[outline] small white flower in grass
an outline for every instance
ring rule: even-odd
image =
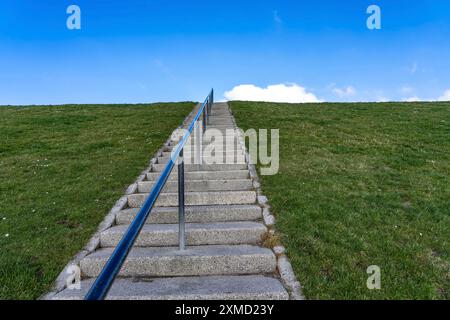
[[[423,236],[423,234],[421,233],[418,234],[421,236]]]
[[[5,234],[5,236],[7,239],[10,235],[9,234]]]

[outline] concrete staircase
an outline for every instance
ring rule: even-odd
[[[224,141],[216,150],[225,150],[224,161],[233,155],[235,163],[197,165],[190,162],[194,157],[187,154],[185,159],[186,203],[186,239],[187,247],[185,251],[178,251],[178,219],[177,168],[175,167],[152,212],[110,291],[108,299],[286,299],[290,296],[279,280],[276,271],[277,261],[273,250],[261,247],[261,237],[268,231],[262,220],[262,209],[257,204],[257,198],[245,160],[243,148],[235,135],[231,140]],[[170,153],[183,133],[178,128],[172,136],[172,141],[163,151],[157,162],[147,174],[145,181],[139,182],[135,193],[128,195],[128,206],[116,214],[115,225],[100,234],[100,245],[96,251],[83,258],[80,262],[82,277],[81,290],[63,290],[52,299],[79,299],[84,296],[136,214],[170,157]],[[235,128],[234,120],[226,103],[215,103],[212,109],[209,127],[223,131]],[[185,121],[185,129],[192,120],[195,110]]]

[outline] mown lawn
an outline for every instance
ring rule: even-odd
[[[141,105],[84,105],[0,107],[0,299],[34,299],[46,292],[65,265],[87,242],[112,206],[146,166],[149,160],[194,106],[193,102],[180,103]]]
[[[272,103],[232,102],[231,107],[241,128],[280,128],[280,171],[276,176],[262,176],[263,188],[277,218],[277,227],[307,299],[450,299],[450,103],[276,104]],[[378,265],[381,269],[381,290],[368,290],[366,268],[371,265]]]

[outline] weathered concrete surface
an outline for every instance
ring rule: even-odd
[[[185,195],[185,205],[221,205],[244,204],[254,204],[256,201],[256,191],[225,191],[223,192],[187,192]],[[165,207],[178,206],[178,193],[161,193],[156,202],[156,206]],[[128,196],[128,206],[131,208],[141,207],[148,195],[149,194],[133,194]]]
[[[261,236],[268,230],[263,224],[254,222],[223,222],[221,223],[190,223],[186,224],[186,244],[191,246],[198,245],[237,244],[257,244],[261,242]],[[146,247],[155,246],[177,246],[179,241],[178,234],[178,224],[146,224],[143,228],[134,245]],[[111,228],[101,233],[100,240],[101,247],[115,247],[119,242],[128,228],[128,225],[119,225]]]
[[[288,295],[285,289],[277,279],[265,276],[255,275],[248,276],[212,276],[190,277],[164,278],[151,278],[138,281],[131,279],[120,279],[115,282],[108,295],[107,299],[114,300],[283,300],[288,299]],[[94,281],[90,280],[82,281],[81,286],[81,290],[66,290],[52,298],[55,300],[77,300],[83,298]]]
[[[232,171],[205,171],[185,172],[185,181],[196,180],[222,180],[241,179],[245,179],[249,178],[248,170],[236,170]],[[162,173],[160,172],[149,172],[147,175],[147,179],[150,181],[156,181]],[[178,177],[177,173],[175,172],[169,175],[169,181],[177,181]]]
[[[232,180],[191,180],[185,181],[185,192],[197,192],[220,191],[239,191],[252,190],[253,187],[252,180],[248,179],[234,179]],[[137,191],[140,193],[149,193],[155,183],[148,181],[138,182],[138,187]],[[178,181],[168,181],[163,189],[163,192],[178,192]]]
[[[215,222],[238,221],[252,221],[261,219],[262,215],[260,206],[254,205],[225,205],[221,206],[218,205],[214,206],[185,206],[185,218],[187,223],[204,223]],[[155,207],[145,223],[164,224],[178,223],[178,207]],[[138,208],[124,209],[117,213],[116,220],[116,224],[129,224],[138,212]]]
[[[244,245],[209,245],[207,246],[201,246],[187,247],[187,250],[181,251],[175,247],[135,247],[131,251],[119,274],[120,276],[147,277],[193,276],[210,275],[256,274],[274,273],[276,265],[276,259],[274,253],[270,250],[256,246]],[[88,277],[97,277],[102,269],[114,248],[103,248],[85,257],[80,264],[83,276]]]
[[[211,165],[216,164],[238,164],[245,163],[245,157],[242,153],[230,155],[225,155],[218,151],[217,155],[207,156],[203,157],[201,161],[202,164],[207,164]],[[200,160],[195,157],[188,157],[184,159],[184,165],[193,164],[199,164]],[[158,164],[167,164],[171,158],[167,156],[168,157],[158,157]]]
[[[190,164],[185,165],[185,172],[200,171],[224,171],[245,170],[247,166],[246,162],[241,164],[239,163],[237,164],[204,164],[200,165]],[[166,166],[166,164],[154,164],[153,167],[154,171],[152,172],[161,172]],[[172,172],[177,172],[178,170],[177,166],[175,166]]]

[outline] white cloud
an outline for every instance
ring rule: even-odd
[[[415,88],[408,86],[404,86],[400,89],[400,93],[404,96],[402,99],[402,101],[407,102],[413,102],[424,101],[420,97],[419,98],[415,92],[416,91]]]
[[[403,99],[403,101],[408,102],[418,102],[423,100],[417,96],[413,96],[405,99]]]
[[[276,102],[296,103],[315,102],[322,102],[313,93],[307,92],[305,88],[295,84],[282,84],[270,85],[265,88],[263,88],[250,84],[237,85],[231,90],[224,93],[225,99],[230,100],[257,101]]]
[[[443,95],[438,98],[439,101],[450,101],[450,89],[446,90],[443,94]]]
[[[352,86],[349,86],[344,88],[340,88],[336,87],[333,86],[332,91],[334,94],[340,98],[355,96],[357,92],[356,93],[356,89]]]
[[[377,96],[376,98],[376,102],[389,102],[389,99],[387,97],[381,96]]]

